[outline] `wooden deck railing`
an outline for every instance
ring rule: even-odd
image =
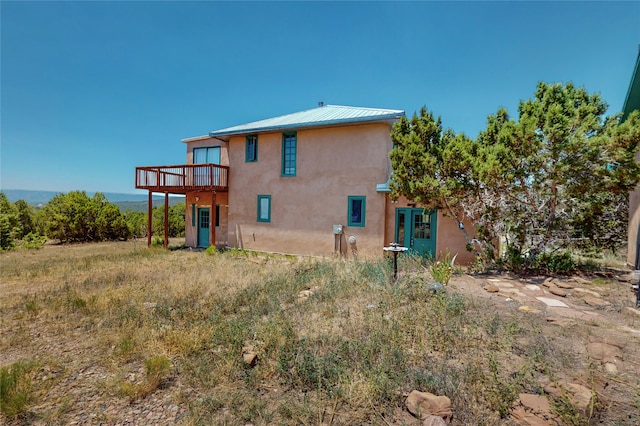
[[[228,175],[229,167],[213,164],[196,164],[192,165],[158,166],[136,167],[136,176],[135,187],[138,189],[144,189],[157,192],[182,193],[186,193],[192,191],[228,191]]]

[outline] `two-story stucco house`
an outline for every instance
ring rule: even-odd
[[[329,255],[336,252],[345,255],[381,255],[384,247],[393,241],[422,253],[438,256],[447,251],[452,255],[458,253],[458,262],[469,262],[473,256],[465,250],[465,241],[455,222],[436,211],[426,211],[402,201],[391,201],[387,184],[391,170],[388,154],[392,147],[390,133],[392,124],[406,113],[400,110],[381,109],[328,105],[321,105],[316,108],[277,117],[212,131],[205,135],[183,139],[187,149],[186,164],[177,166],[138,167],[136,171],[136,187],[159,193],[181,193],[186,195],[186,221],[185,244],[192,247],[225,246],[261,251],[309,255]]]
[[[636,269],[640,269],[640,185],[630,194],[629,205],[628,247],[627,263]],[[639,45],[638,54],[625,100],[623,108],[623,112],[622,121],[634,110],[640,110],[640,47]],[[636,155],[636,160],[640,162],[640,150]]]

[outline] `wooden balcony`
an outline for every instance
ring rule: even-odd
[[[187,192],[198,191],[228,192],[228,177],[229,167],[215,164],[195,164],[193,165],[158,166],[136,167],[136,178],[135,185],[136,189],[144,189],[153,192],[158,192],[180,194],[186,194]]]

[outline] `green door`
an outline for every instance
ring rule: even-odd
[[[436,251],[437,211],[412,208],[398,208],[396,211],[396,242],[402,246],[409,248],[418,255],[436,257]]]
[[[207,248],[210,244],[210,212],[209,208],[199,208],[198,211],[198,236],[197,234],[198,247],[202,247]]]

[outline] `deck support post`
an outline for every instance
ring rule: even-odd
[[[169,231],[168,227],[169,221],[168,222],[169,204],[169,193],[165,192],[164,214],[164,249],[168,249],[168,241]]]
[[[216,215],[216,192],[214,191],[212,195],[212,202],[210,220],[210,246],[216,246],[216,240],[215,225],[217,220]]]
[[[153,209],[152,202],[152,191],[149,191],[148,196],[148,213],[147,234],[147,243],[148,247],[151,247],[152,231],[152,207]]]

